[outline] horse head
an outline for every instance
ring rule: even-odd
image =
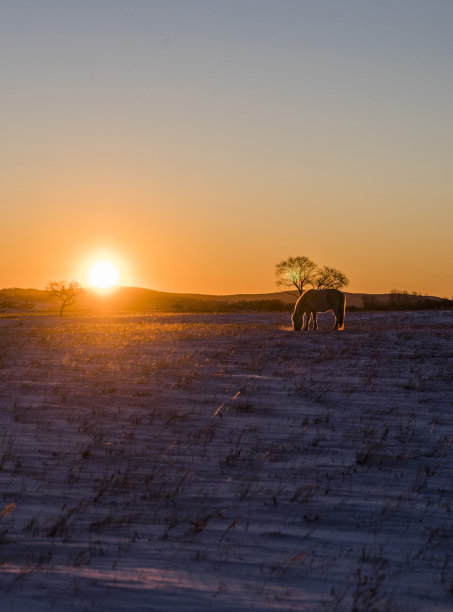
[[[292,315],[292,321],[295,332],[301,330],[303,322],[303,312],[302,312],[295,310],[293,314]]]

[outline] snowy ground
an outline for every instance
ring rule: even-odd
[[[390,610],[453,611],[453,312],[347,314],[345,332],[326,332],[333,320],[324,314],[319,332],[292,332],[288,314],[69,316],[27,316],[0,318],[0,610],[11,612],[57,610],[157,611],[162,610]]]

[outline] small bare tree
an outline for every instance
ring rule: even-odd
[[[291,257],[276,264],[276,268],[275,272],[277,277],[276,284],[281,287],[285,288],[285,290],[293,295],[289,290],[296,289],[299,296],[303,294],[305,285],[313,285],[314,277],[317,267],[315,263],[306,256],[299,256],[297,257]]]
[[[46,285],[46,290],[50,293],[51,297],[61,300],[61,304],[59,314],[61,318],[63,315],[63,311],[66,306],[70,306],[74,304],[79,294],[81,293],[82,289],[81,285],[76,281],[51,281]]]
[[[313,287],[317,289],[325,289],[330,288],[341,289],[349,284],[349,281],[345,274],[338,270],[332,267],[324,266],[317,271],[314,277],[313,282]]]

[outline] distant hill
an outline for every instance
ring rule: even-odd
[[[166,311],[181,312],[261,310],[266,311],[291,311],[298,296],[283,292],[260,294],[208,295],[200,294],[162,292],[138,287],[120,287],[110,292],[101,293],[91,289],[85,290],[73,307],[68,307],[67,311],[101,312],[116,311]],[[386,310],[438,308],[453,307],[453,301],[433,296],[423,296],[404,293],[379,294],[347,293],[347,307],[352,310]],[[56,312],[59,307],[59,302],[50,298],[48,292],[35,289],[10,288],[0,290],[0,312]]]

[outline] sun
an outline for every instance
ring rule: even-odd
[[[118,267],[112,262],[108,260],[97,260],[90,268],[88,272],[88,278],[90,286],[100,289],[109,289],[119,284],[120,278],[120,273]]]

